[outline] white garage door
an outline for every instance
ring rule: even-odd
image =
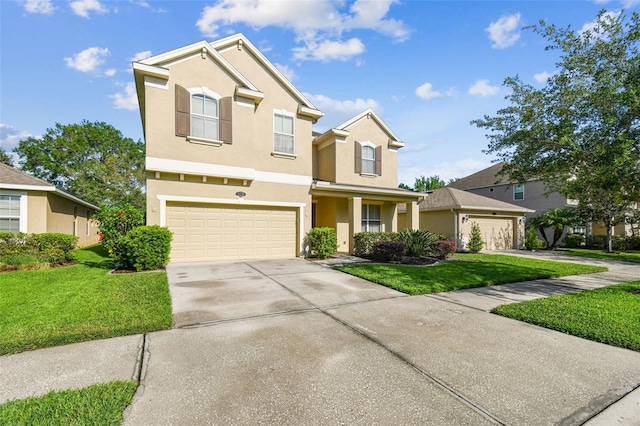
[[[483,240],[485,243],[484,250],[496,250],[513,249],[514,247],[513,236],[513,220],[506,218],[482,217],[475,217],[471,216],[468,223],[476,222],[480,227]]]
[[[296,257],[296,209],[271,207],[242,207],[213,204],[183,203],[167,203],[167,226],[173,233],[172,247],[170,261],[230,260],[235,259]]]

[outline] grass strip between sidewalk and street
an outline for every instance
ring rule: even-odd
[[[607,271],[606,267],[551,261],[504,255],[474,254],[457,254],[449,260],[430,266],[419,266],[379,263],[364,263],[336,266],[335,269],[394,289],[412,295],[417,295],[525,281]]]
[[[10,401],[0,405],[0,425],[118,425],[122,424],[124,411],[131,402],[137,387],[136,382],[126,381],[114,381],[107,383],[94,385],[81,389],[54,391],[42,396]]]
[[[111,275],[106,274],[114,265],[99,245],[75,251],[79,264],[43,270],[7,272],[0,275],[0,355],[85,341],[142,333],[170,328],[172,324],[171,302],[166,273],[162,272],[119,274]]]
[[[496,307],[492,312],[511,318],[587,339],[640,352],[640,281],[630,283],[620,284],[593,290],[589,290],[571,294],[554,296]]]

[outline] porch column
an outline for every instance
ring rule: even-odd
[[[362,197],[353,197],[348,199],[349,221],[349,253],[354,253],[354,234],[361,232],[362,210]]]
[[[411,229],[419,229],[419,208],[417,202],[407,202],[406,205],[406,226]]]

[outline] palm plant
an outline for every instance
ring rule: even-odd
[[[571,208],[553,208],[529,220],[529,224],[537,228],[545,242],[549,250],[553,250],[563,234],[566,228],[580,225],[581,220],[577,215],[575,209]],[[550,243],[546,233],[546,229],[551,228],[553,229],[553,238]]]

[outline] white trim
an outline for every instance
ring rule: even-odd
[[[272,127],[273,143],[273,148],[272,152],[279,155],[290,156],[296,156],[296,114],[283,109],[273,109],[273,118],[272,122],[273,128]],[[284,117],[288,117],[292,119],[292,132],[291,136],[293,137],[293,153],[283,152],[275,150],[275,137],[276,133],[275,126],[276,114]],[[287,133],[281,132],[278,134],[289,135]]]
[[[185,139],[191,143],[206,145],[217,147],[222,146],[223,142],[222,141],[209,139],[201,138],[193,136],[187,136]]]
[[[256,171],[255,176],[255,182],[287,184],[302,186],[310,186],[313,180],[311,176],[298,175],[270,172],[260,171]]]
[[[146,75],[148,75],[159,78],[164,79],[169,79],[169,70],[165,68],[158,66],[154,64],[139,62],[133,62],[133,67],[134,71],[139,71]]]
[[[297,158],[297,154],[293,154],[285,153],[280,152],[272,151],[271,155],[276,158],[289,159],[293,160]]]
[[[377,146],[371,142],[369,141],[365,141],[361,142],[358,142],[363,146],[367,146],[375,149]]]
[[[405,145],[386,124],[382,120],[375,112],[373,109],[369,108],[364,111],[347,121],[336,127],[338,128],[336,129],[345,130],[357,122],[364,118],[370,118],[374,119],[383,130],[393,139],[388,142],[391,146],[400,148]]]
[[[158,195],[158,198],[160,202],[160,226],[164,227],[167,226],[166,223],[166,199],[160,198]]]
[[[99,209],[98,207],[70,194],[67,193],[59,189],[54,186],[42,185],[43,186],[35,185],[9,184],[0,184],[0,189],[14,190],[33,191],[38,191],[53,192],[58,195],[76,202],[84,206],[95,210]]]
[[[18,219],[19,221],[19,232],[23,233],[27,233],[28,226],[27,201],[28,197],[28,193],[24,191],[0,191],[0,195],[15,196],[20,197],[19,202],[19,208],[20,210]]]
[[[147,75],[145,75],[144,78],[144,85],[147,87],[151,87],[160,89],[165,90],[169,90],[169,86],[168,81],[167,79],[162,79]]]

